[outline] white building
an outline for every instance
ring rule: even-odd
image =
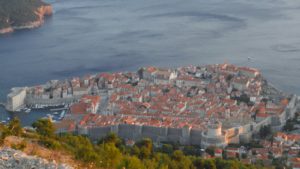
[[[13,88],[12,87],[11,92],[12,93],[8,94],[7,99],[7,104],[6,109],[10,111],[15,111],[17,110],[25,104],[26,93],[26,89],[28,88],[24,87],[26,88]]]

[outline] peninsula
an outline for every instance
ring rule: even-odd
[[[44,17],[52,14],[52,6],[40,0],[0,0],[0,34],[3,34],[13,32],[14,30],[23,29],[29,29],[38,27],[42,25],[44,21]]]
[[[273,129],[279,130],[284,126],[287,119],[294,117],[297,107],[298,97],[294,95],[287,95],[271,86],[263,77],[258,69],[225,64],[215,64],[217,65],[191,66],[181,67],[174,69],[151,67],[142,68],[135,72],[103,73],[85,76],[81,78],[77,77],[65,81],[52,80],[44,85],[29,87],[13,88],[7,99],[6,109],[10,111],[23,111],[27,109],[38,109],[62,105],[67,112],[59,120],[64,127],[57,127],[62,131],[69,131],[72,125],[77,132],[88,135],[93,139],[98,139],[110,132],[118,133],[121,137],[133,139],[149,137],[155,140],[175,140],[183,144],[197,144],[201,143],[204,148],[213,144],[219,147],[224,147],[234,140],[249,141],[252,134],[260,130],[261,126],[272,124]],[[213,128],[213,134],[204,133]],[[215,142],[209,142],[212,138]],[[234,131],[239,128],[239,132]]]
[[[124,140],[127,146],[132,146],[144,138],[150,138],[158,148],[163,143],[179,144],[185,146],[195,146],[202,149],[214,148],[212,156],[224,158],[237,158],[247,164],[256,164],[256,161],[262,161],[263,165],[271,168],[272,162],[286,158],[288,162],[280,164],[295,167],[298,163],[295,158],[299,154],[300,134],[286,132],[300,129],[298,121],[300,97],[293,95],[289,95],[275,88],[266,81],[260,71],[254,68],[236,66],[229,64],[186,66],[172,69],[153,67],[144,67],[135,72],[102,73],[80,77],[76,77],[66,80],[52,80],[43,85],[28,87],[13,88],[7,98],[6,109],[12,111],[24,111],[29,113],[31,109],[49,109],[61,105],[64,110],[55,108],[57,112],[63,110],[56,120],[51,114],[47,117],[55,125],[56,133],[73,133],[86,136],[95,143],[113,132]],[[274,140],[270,141],[271,136]]]

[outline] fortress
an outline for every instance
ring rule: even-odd
[[[231,143],[248,143],[252,138],[252,134],[259,132],[259,129],[263,126],[271,125],[272,129],[275,131],[281,129],[286,120],[290,118],[294,117],[295,113],[298,109],[298,100],[297,96],[294,96],[289,103],[284,112],[284,118],[281,124],[279,125],[273,121],[275,120],[277,122],[281,116],[271,116],[262,120],[259,120],[255,122],[250,120],[246,120],[242,122],[228,121],[224,121],[224,125],[220,120],[216,119],[212,119],[208,121],[206,130],[200,129],[195,129],[188,126],[185,126],[181,128],[167,127],[160,127],[143,125],[121,124],[112,125],[106,126],[99,126],[77,125],[77,134],[88,135],[92,140],[96,141],[106,136],[107,134],[112,132],[124,139],[135,140],[139,140],[143,138],[151,138],[155,142],[171,142],[178,143],[182,145],[198,145],[204,148],[211,146],[220,147],[224,148]]]
[[[148,126],[142,125],[144,126],[125,124],[120,124],[109,126],[96,126],[92,127],[82,126],[79,125],[77,129],[77,134],[88,135],[92,140],[96,141],[106,136],[107,134],[112,132],[124,139],[139,140],[143,138],[151,138],[155,142],[170,142],[179,143],[183,145],[198,145],[204,148],[211,146],[221,147],[225,147],[230,143],[246,143],[250,141],[252,135],[259,126],[254,124],[248,124],[234,128],[226,129],[222,130],[222,123],[217,121],[211,121],[208,126],[206,131],[198,129],[194,129],[187,126],[180,128],[162,127]],[[270,120],[266,120],[261,123],[264,125],[270,124]]]

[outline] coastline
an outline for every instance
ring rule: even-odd
[[[53,10],[51,5],[44,5],[37,8],[34,12],[38,17],[38,19],[37,20],[24,23],[22,25],[18,26],[14,26],[12,25],[8,27],[0,29],[0,35],[3,34],[11,33],[17,30],[26,29],[33,29],[42,26],[44,22],[44,18],[53,14]]]
[[[29,106],[29,108],[39,107],[43,107],[43,108],[57,105],[61,105],[70,104],[75,102],[79,100],[83,95],[93,93],[92,88],[93,87],[88,87],[80,88],[80,92],[79,90],[76,95],[75,93],[71,94],[69,92],[69,88],[68,91],[64,91],[64,92],[60,91],[58,98],[49,98],[51,96],[44,96],[42,95],[38,97],[36,97],[33,95],[28,95],[28,90],[31,90],[35,88],[40,88],[45,85],[44,83],[44,85],[25,87],[15,87],[11,88],[11,91],[7,96],[18,93],[17,96],[21,92],[23,96],[22,97],[23,103],[26,103],[26,106]],[[278,88],[273,85],[273,84],[268,82],[267,80],[263,78],[263,82],[264,82],[262,86],[263,89],[261,94],[270,97],[275,97],[279,96],[284,97],[291,97],[297,94],[289,94]],[[11,111],[12,112],[16,111],[15,109],[11,109],[7,108],[7,104],[5,107],[7,111]],[[95,77],[99,74],[92,74],[94,75],[90,75],[90,77]],[[23,107],[19,105],[17,109],[22,109]],[[74,80],[74,78],[72,79],[64,79],[66,80],[70,80],[70,81]],[[74,89],[70,90],[74,92]],[[44,98],[44,97],[48,97],[48,98]],[[61,81],[56,81],[59,82]]]
[[[0,34],[5,34],[13,32],[15,30],[11,27],[8,27],[0,29]]]
[[[96,78],[105,79],[110,74],[104,73],[96,73],[96,74],[79,77],[73,77],[73,79],[66,79],[61,81],[51,80],[45,84],[39,85],[35,85],[28,87],[24,87],[14,88],[21,90],[12,91],[13,95],[10,96],[21,98],[20,103],[22,104],[15,104],[15,106],[10,106],[11,110],[6,107],[2,107],[5,113],[9,113],[10,115],[1,118],[2,120],[7,121],[7,117],[9,116],[11,119],[16,116],[23,120],[26,119],[24,125],[30,125],[30,123],[39,118],[46,117],[44,116],[48,114],[52,114],[50,107],[59,105],[69,107],[72,103],[76,103],[80,100],[81,96],[90,94],[95,95],[101,95],[101,90],[96,90],[92,87],[88,85],[84,87],[84,84],[92,84],[90,78]],[[277,88],[271,85],[267,80],[262,77],[262,91],[268,91],[266,92],[262,92],[261,95],[272,100],[277,100],[284,97],[288,97],[291,98],[297,95],[287,95]],[[61,90],[53,88],[52,93],[44,93],[43,88],[50,84],[50,86],[56,86],[64,81],[74,82],[70,84],[75,85],[75,88],[69,87],[63,85],[59,85]],[[118,89],[112,89],[108,88],[103,90],[108,90],[107,96],[111,95],[113,91]],[[81,78],[83,87],[76,88],[76,83],[77,85]],[[99,112],[102,113],[107,113],[102,107]],[[24,112],[29,109],[33,113],[26,113]],[[175,70],[179,71],[180,67]],[[156,81],[154,82],[160,83],[160,81]],[[203,65],[204,67],[210,65]],[[171,67],[170,69],[171,73],[172,71]],[[29,118],[30,116],[30,120],[26,120]],[[8,104],[8,102],[5,103]]]

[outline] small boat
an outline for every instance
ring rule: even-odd
[[[252,61],[253,59],[254,58],[248,57],[248,61]]]
[[[60,119],[62,119],[65,115],[66,111],[64,110],[63,110],[60,115]]]
[[[4,120],[2,121],[0,122],[2,123],[6,123],[6,121]]]
[[[27,109],[26,111],[25,109],[25,113],[30,113],[31,109]]]
[[[56,115],[60,114],[57,112],[52,113],[55,115]]]

